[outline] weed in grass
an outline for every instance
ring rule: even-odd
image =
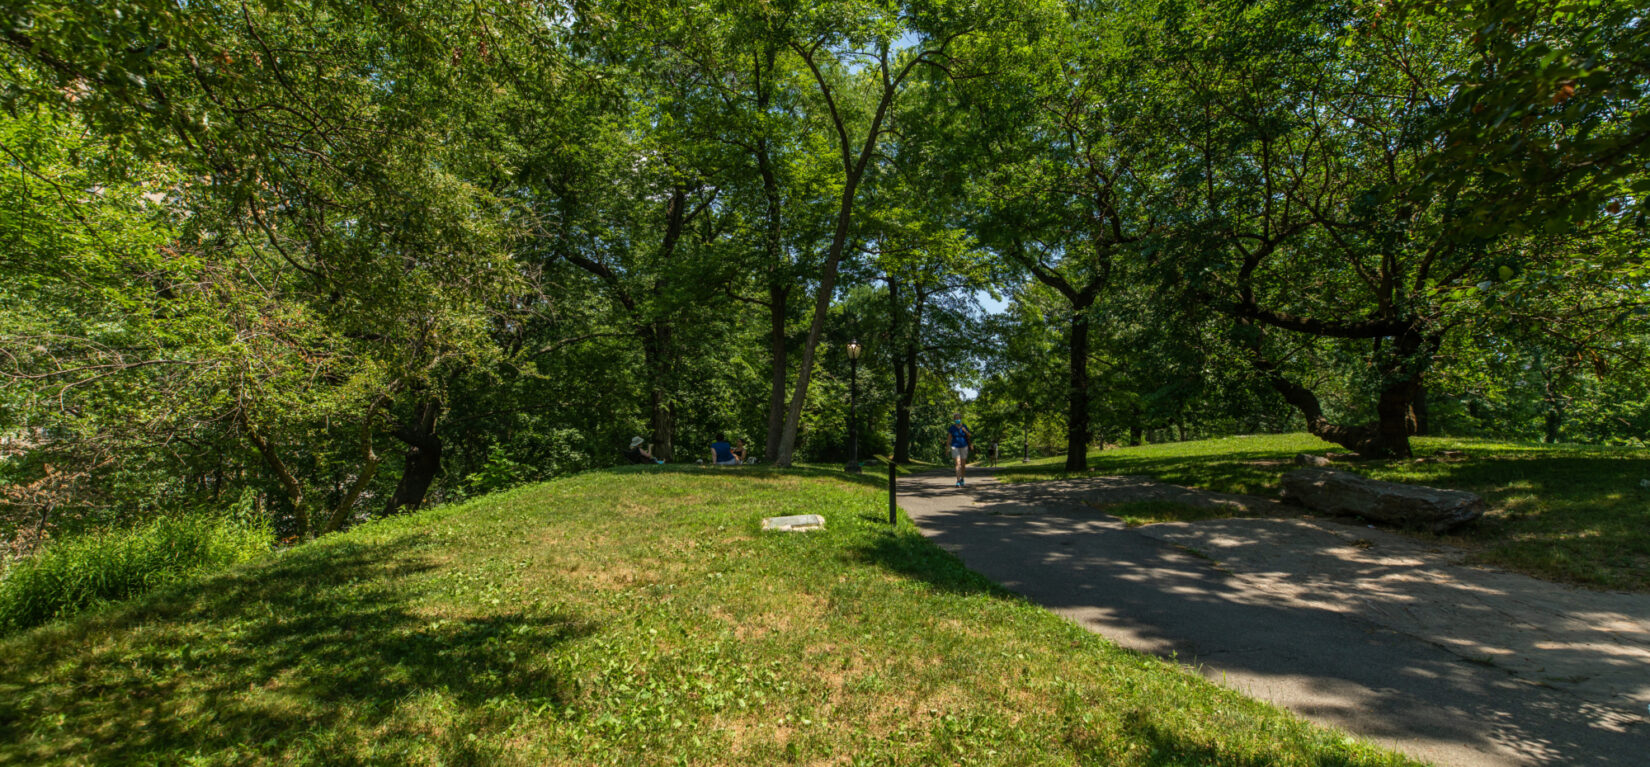
[[[67,617],[111,601],[121,600],[268,554],[274,541],[269,527],[221,516],[198,515],[178,518],[163,518],[138,528],[85,536],[51,545],[36,556],[13,562],[0,575],[0,635],[40,625],[50,620]]]

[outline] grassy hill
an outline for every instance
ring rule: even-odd
[[[1490,509],[1479,523],[1440,540],[1472,549],[1472,560],[1519,571],[1542,578],[1600,588],[1650,592],[1650,486],[1650,449],[1508,443],[1454,438],[1414,438],[1416,459],[1338,462],[1335,467],[1379,479],[1471,491],[1484,496]],[[1281,475],[1298,467],[1290,460],[1300,451],[1321,454],[1342,449],[1303,433],[1237,437],[1096,451],[1089,456],[1090,474],[1150,476],[1165,482],[1225,492],[1277,496]],[[1064,477],[1063,456],[1005,466],[1002,479],[1027,481]],[[1457,451],[1463,455],[1439,458],[1441,451]]]
[[[208,578],[0,640],[0,763],[333,764],[853,764],[1378,765],[1410,763],[1217,687],[1172,664],[1124,651],[993,586],[920,537],[906,522],[891,532],[884,523],[885,497],[872,487],[824,473],[646,468],[594,472],[368,526]],[[827,530],[800,534],[760,533],[761,516],[816,512],[828,517]]]

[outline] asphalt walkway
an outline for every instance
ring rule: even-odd
[[[1466,767],[1516,765],[1650,765],[1650,595],[1592,593],[1500,571],[1463,565],[1458,552],[1371,528],[1300,518],[1234,519],[1128,528],[1094,506],[1146,498],[1201,504],[1270,504],[1266,499],[1205,493],[1129,477],[999,484],[986,473],[971,469],[969,488],[955,489],[950,475],[920,475],[902,480],[899,502],[925,535],[980,573],[1125,647],[1178,660],[1218,683],[1435,764]]]

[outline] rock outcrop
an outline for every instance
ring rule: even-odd
[[[1438,534],[1480,518],[1486,508],[1482,497],[1467,492],[1432,488],[1375,480],[1347,472],[1320,468],[1307,468],[1286,473],[1282,481],[1284,499],[1324,513],[1355,516],[1374,522],[1395,526],[1425,529]]]

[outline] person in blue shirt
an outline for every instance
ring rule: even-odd
[[[955,463],[956,475],[956,486],[962,488],[965,484],[965,469],[972,438],[971,431],[962,423],[961,413],[953,413],[953,422],[947,429],[950,452]]]
[[[727,440],[725,434],[719,433],[711,446],[714,464],[722,466],[735,466],[740,465],[740,460],[734,453],[731,445]]]

